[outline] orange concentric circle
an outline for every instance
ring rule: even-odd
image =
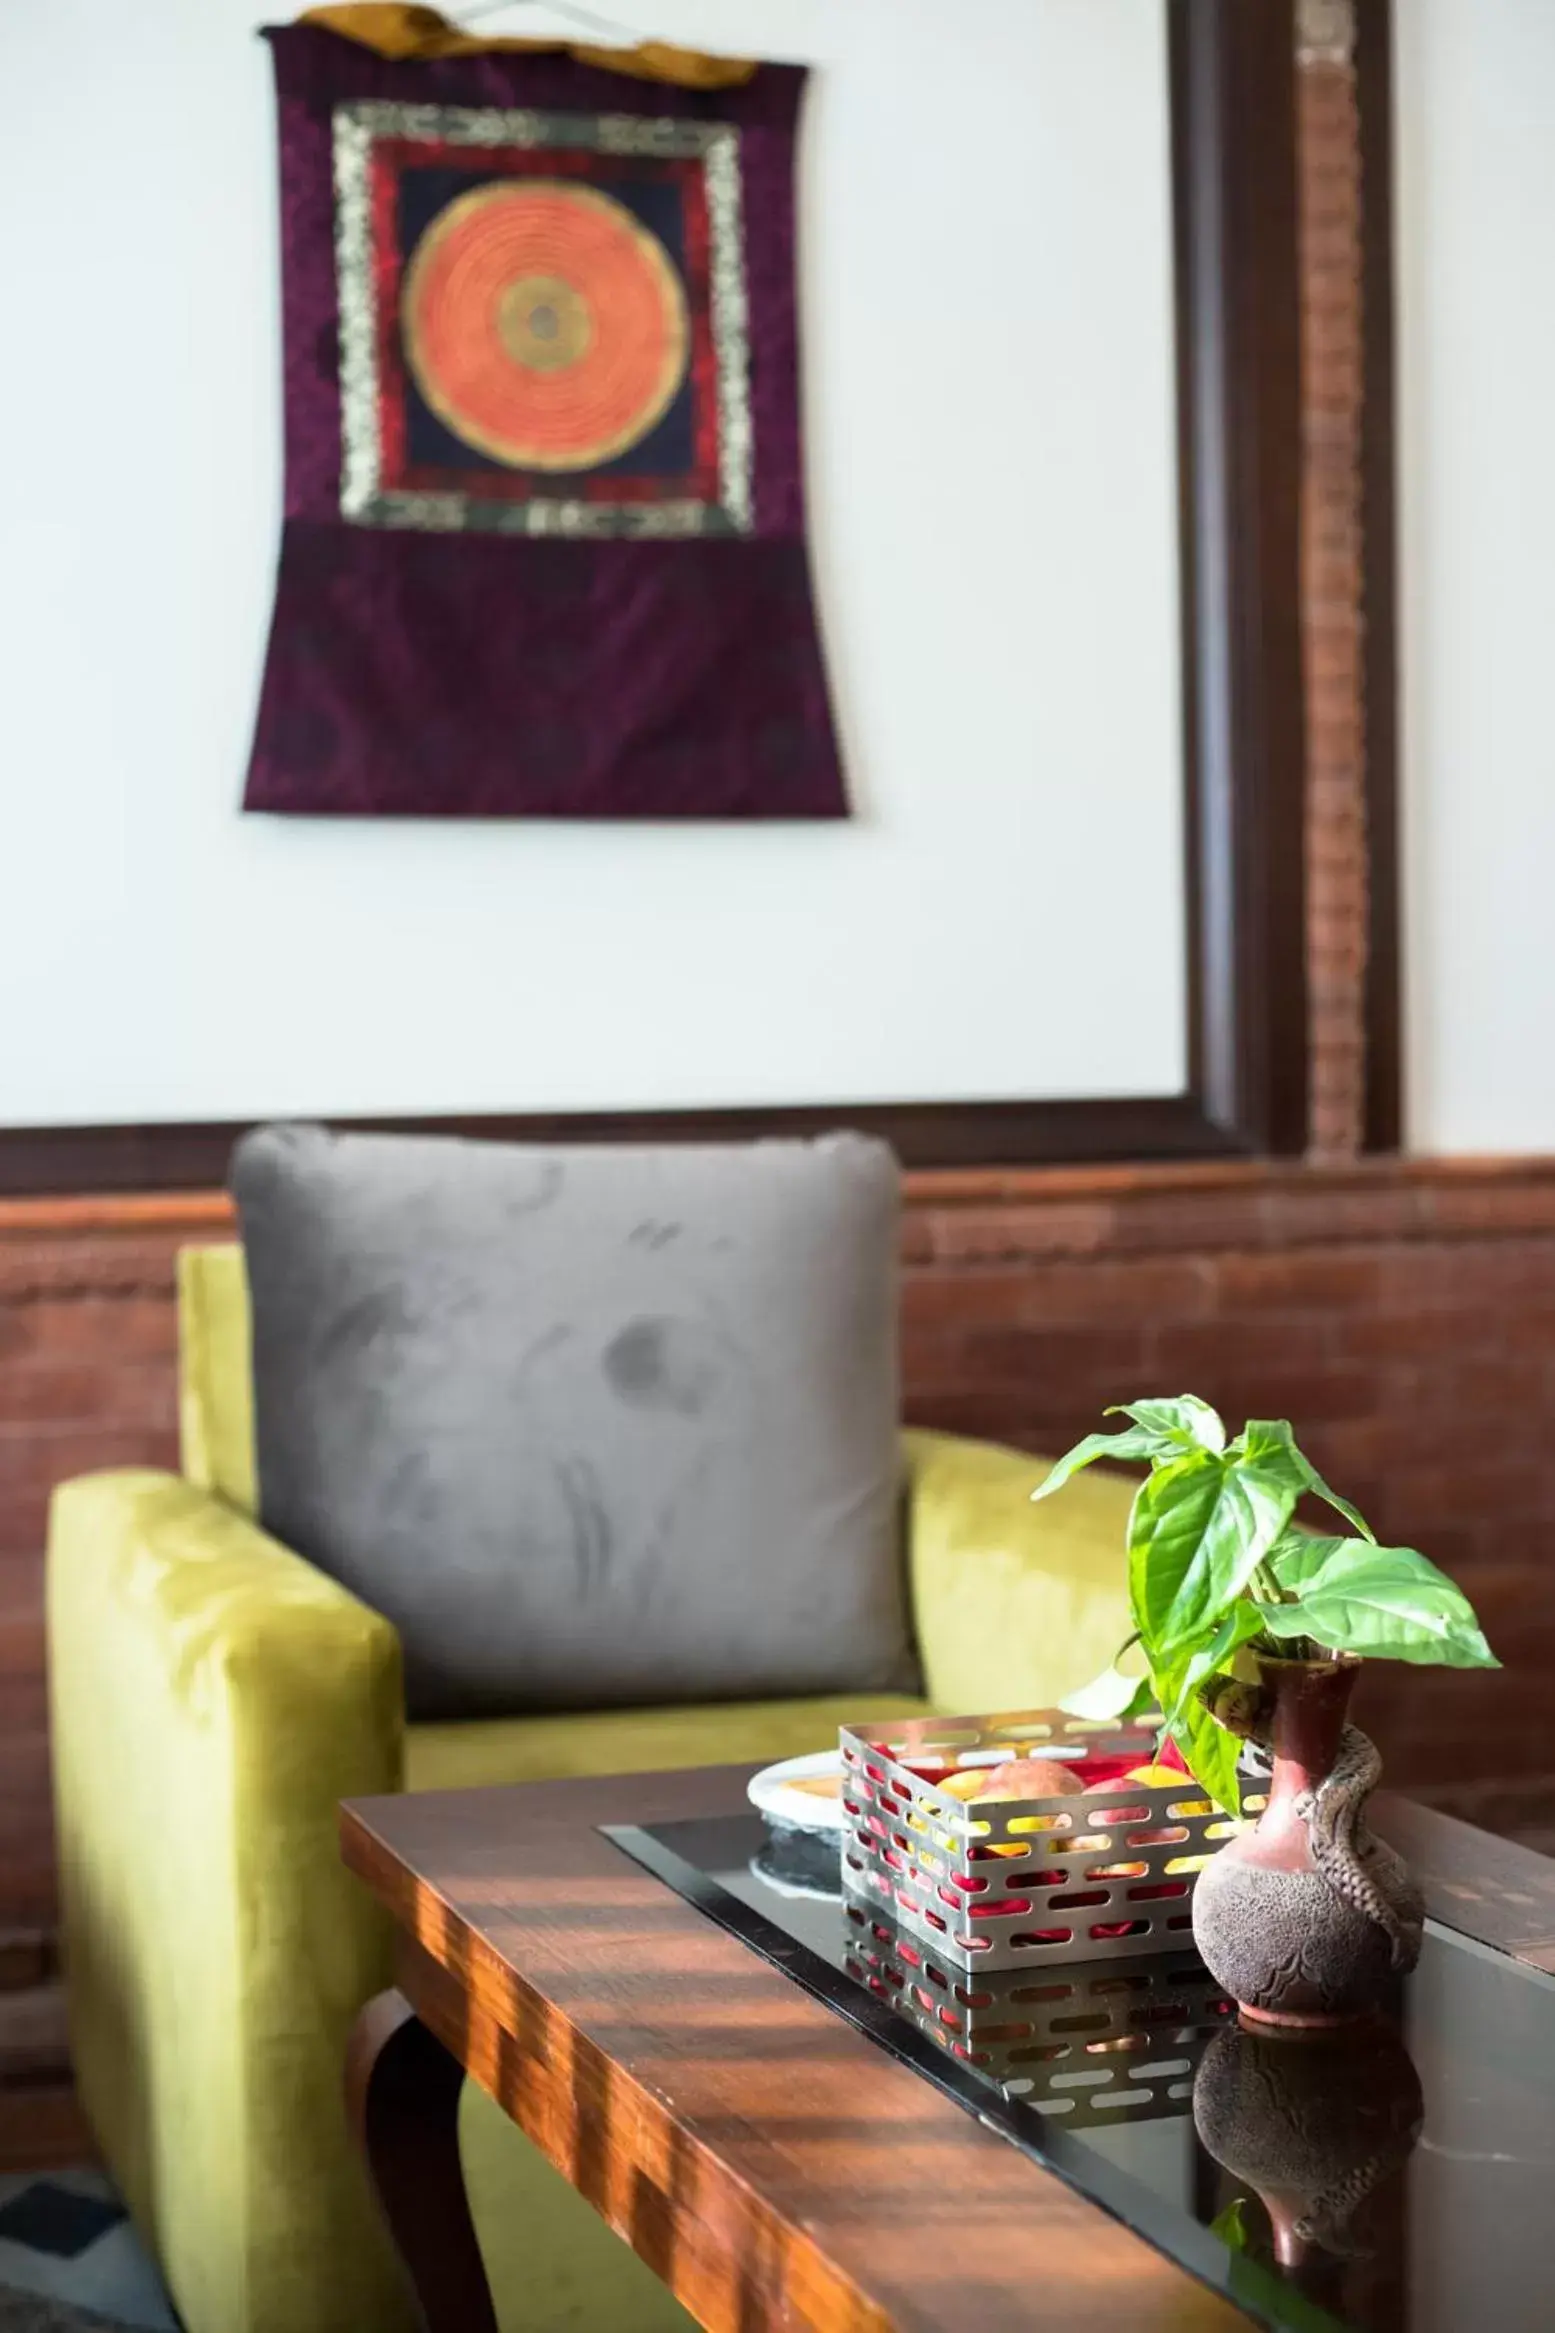
[[[684,288],[663,245],[625,206],[595,189],[555,180],[527,179],[480,186],[449,203],[422,235],[406,273],[400,309],[406,360],[421,395],[445,425],[469,445],[508,466],[545,471],[581,471],[615,458],[645,437],[663,418],[685,375],[691,335]]]

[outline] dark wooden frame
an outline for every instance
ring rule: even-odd
[[[1190,929],[1190,1100],[1203,1125],[1203,1152],[1299,1153],[1308,1129],[1304,810],[1305,742],[1300,569],[1301,403],[1295,32],[1292,0],[1169,0],[1176,261]]]
[[[842,1100],[814,1107],[357,1121],[535,1139],[735,1138],[848,1124],[884,1134],[912,1167],[1299,1154],[1307,1136],[1307,1064],[1303,826],[1304,746],[1299,559],[1300,403],[1294,0],[1168,0],[1180,460],[1188,928],[1189,1086],[1182,1095],[859,1107]],[[0,1130],[0,1196],[67,1190],[199,1187],[223,1181],[236,1123]],[[1378,996],[1392,945],[1378,931]]]
[[[1363,417],[1361,455],[1363,542],[1365,757],[1369,932],[1365,1003],[1366,1079],[1365,1148],[1392,1151],[1402,1143],[1401,936],[1397,712],[1395,338],[1393,183],[1393,0],[1357,0],[1355,69],[1362,175]]]

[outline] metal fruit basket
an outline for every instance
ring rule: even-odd
[[[1235,2008],[1194,1954],[1181,1952],[1121,1967],[1116,1960],[1070,1964],[1062,1970],[1009,1970],[966,1975],[950,1967],[857,1899],[845,1905],[847,1970],[952,2056],[962,2059],[1038,2112],[1076,2127],[1174,2117],[1186,2112],[1199,2062],[1213,2035],[1235,2016]]]
[[[1106,1725],[1043,1711],[979,1717],[909,1720],[841,1728],[844,1890],[872,1905],[962,1973],[1183,1951],[1190,1944],[1192,1888],[1198,1872],[1242,1825],[1227,1817],[1188,1775],[1166,1787],[1116,1781],[1052,1799],[964,1802],[936,1785],[950,1770],[1032,1756],[1075,1762],[1151,1764],[1156,1727],[1148,1720]],[[1258,1812],[1264,1798],[1243,1795],[1246,1811]]]

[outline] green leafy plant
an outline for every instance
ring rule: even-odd
[[[1231,2255],[1227,2280],[1232,2297],[1257,2319],[1292,2333],[1339,2333],[1339,2322],[1287,2280],[1284,2272],[1267,2260],[1256,2257],[1251,2249],[1255,2238],[1248,2224],[1249,2198],[1239,2194],[1209,2224],[1209,2233],[1219,2238]],[[1258,2213],[1262,2246],[1268,2251],[1267,2206]]]
[[[1322,1661],[1341,1653],[1461,1667],[1497,1667],[1468,1600],[1445,1574],[1414,1549],[1379,1546],[1361,1514],[1326,1483],[1300,1450],[1286,1420],[1252,1421],[1230,1442],[1216,1410],[1194,1396],[1119,1405],[1108,1413],[1131,1421],[1120,1431],[1088,1435],[1057,1463],[1033,1495],[1037,1501],[1059,1492],[1075,1473],[1099,1459],[1148,1462],[1150,1469],[1133,1503],[1126,1540],[1133,1632],[1117,1659],[1138,1645],[1148,1674],[1127,1676],[1115,1665],[1064,1705],[1075,1714],[1105,1720],[1159,1707],[1163,1718],[1160,1741],[1174,1740],[1194,1776],[1223,1808],[1240,1814],[1239,1738],[1215,1721],[1204,1690],[1217,1675],[1246,1674],[1251,1655]],[[1297,1502],[1309,1493],[1339,1515],[1357,1535],[1319,1536],[1295,1525]]]
[[[1246,2223],[1247,2197],[1239,2194],[1210,2223],[1210,2233],[1219,2237],[1229,2250],[1240,2253],[1248,2249],[1249,2235]]]

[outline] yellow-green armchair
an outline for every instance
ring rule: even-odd
[[[121,1471],[65,1483],[55,1495],[47,1566],[52,1714],[64,1929],[77,2082],[103,2151],[193,2333],[398,2333],[412,2318],[347,2134],[340,2090],[344,2041],[357,2008],[388,1981],[388,1938],[377,1910],[337,1861],[335,1806],[346,1795],[780,1757],[832,1741],[839,1718],[922,1706],[882,1696],[407,1726],[391,1624],[264,1532],[256,1521],[246,1282],[239,1248],[191,1250],[180,1268],[183,1475]],[[904,1436],[908,1566],[926,1694],[941,1709],[1040,1706],[1109,1659],[1125,1626],[1118,1557],[1129,1485],[1091,1474],[1053,1509],[1028,1504],[1046,1463],[983,1444],[914,1432]],[[648,2333],[689,2322],[640,2264],[472,2085],[462,2130],[467,2174],[505,2333]]]

